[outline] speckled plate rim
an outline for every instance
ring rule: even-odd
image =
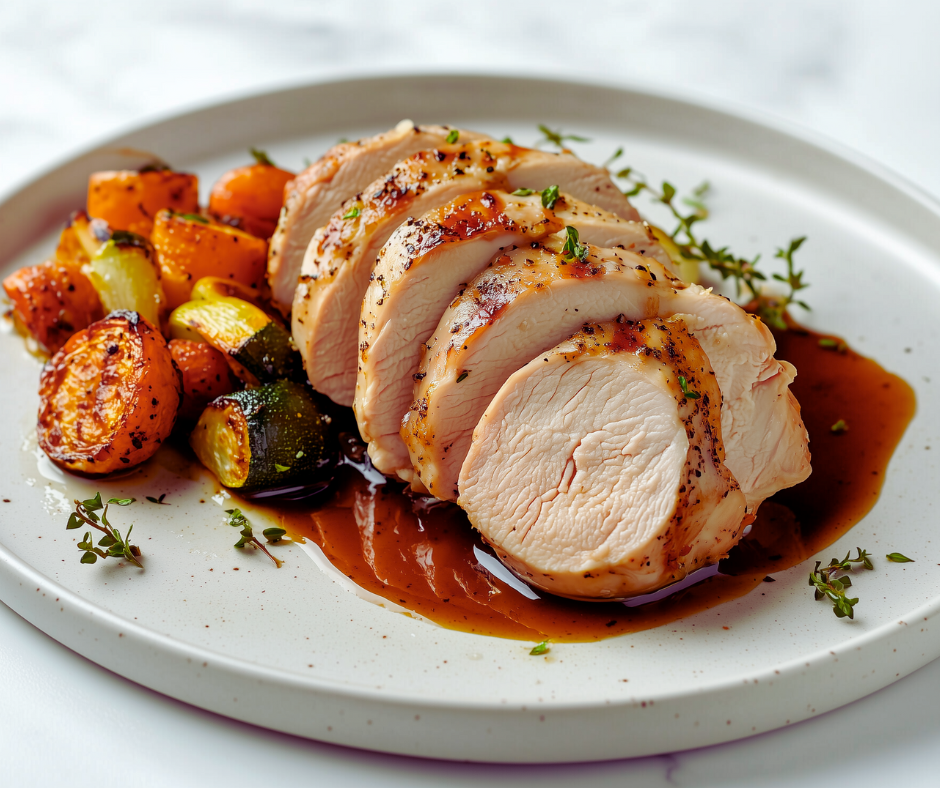
[[[274,729],[336,743],[428,757],[511,762],[581,761],[649,754],[721,742],[772,729],[827,711],[878,689],[924,665],[940,653],[940,634],[922,627],[918,646],[896,653],[900,641],[911,647],[912,621],[930,621],[940,609],[940,597],[852,641],[845,653],[821,651],[748,677],[749,692],[767,712],[750,718],[748,731],[724,724],[719,698],[734,699],[742,684],[731,680],[705,685],[697,696],[665,693],[606,706],[558,703],[547,709],[506,708],[486,699],[459,705],[326,682],[276,671],[175,640],[107,612],[45,576],[0,544],[0,596],[7,605],[63,644],[107,668],[151,688],[209,710]],[[693,111],[717,113],[727,118],[798,140],[892,189],[933,220],[927,234],[940,232],[940,204],[888,170],[834,144],[751,112],[731,111],[681,97],[596,82],[582,85],[586,89],[602,89],[674,101]],[[48,168],[42,175],[8,193],[0,206],[0,230],[16,202],[21,206],[68,169],[82,169],[82,158],[102,148],[123,145],[138,132],[275,94],[267,90],[138,125]],[[879,676],[862,691],[828,681],[833,661],[872,660],[893,653],[894,675]],[[350,90],[368,84],[436,79],[443,75],[393,75],[283,88],[282,93],[340,84]],[[703,721],[698,733],[672,734],[664,747],[661,732],[679,710]],[[788,687],[794,679],[815,690],[817,703],[804,709],[790,702]],[[626,712],[642,708],[645,732],[633,729],[633,741],[626,743],[616,729],[627,719]],[[323,729],[309,719],[342,711],[346,724]],[[24,246],[44,228],[42,216],[20,228]],[[400,720],[413,713],[425,720],[419,732],[400,730]],[[506,742],[520,737],[545,743],[521,754]],[[285,721],[284,709],[305,709],[313,699],[318,713]],[[446,74],[447,78],[507,83],[515,78]],[[380,741],[366,741],[361,729],[372,724],[386,733]],[[544,86],[577,81],[518,78],[514,80]],[[18,250],[5,243],[4,260],[15,256]],[[225,691],[237,680],[240,697]],[[114,638],[122,639],[122,649],[113,649]],[[591,736],[576,733],[589,728]]]

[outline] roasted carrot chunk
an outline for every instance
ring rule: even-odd
[[[180,412],[180,420],[195,422],[209,403],[217,397],[233,392],[237,387],[237,382],[232,374],[224,354],[205,342],[174,339],[170,341],[169,346],[173,358],[182,373],[183,385],[183,402]]]
[[[126,230],[145,237],[149,237],[153,226],[153,218],[161,209],[168,208],[184,212],[198,212],[198,180],[196,176],[167,169],[153,169],[142,171],[106,171],[92,174],[89,180],[87,211],[91,217],[103,219],[114,230]]]
[[[68,470],[89,475],[101,475],[135,466],[153,455],[172,430],[182,400],[182,381],[165,339],[154,326],[134,312],[115,312],[72,336],[44,367],[40,380],[40,405],[38,421],[39,444],[54,463]]]
[[[193,286],[201,277],[212,276],[235,280],[257,291],[263,284],[266,267],[267,249],[266,241],[232,227],[192,215],[185,215],[166,210],[157,214],[151,237],[161,269],[163,287],[171,309],[189,300]]]
[[[252,153],[256,159],[256,164],[236,168],[226,173],[214,184],[210,196],[208,209],[210,214],[221,222],[238,227],[253,235],[267,239],[273,235],[283,202],[285,186],[295,177],[293,173],[274,166],[263,152],[252,149]]]
[[[30,334],[48,353],[55,353],[75,332],[84,328],[102,317],[102,307],[96,290],[77,265],[57,259],[19,269],[3,281],[3,288],[13,304],[14,315],[21,328]]]

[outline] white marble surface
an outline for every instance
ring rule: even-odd
[[[787,2],[580,2],[560,6],[545,2],[397,3],[363,0],[353,3],[164,0],[159,3],[7,0],[0,15],[0,192],[6,192],[75,150],[129,125],[227,95],[342,74],[455,70],[596,77],[693,95],[771,113],[838,140],[886,164],[934,194],[940,194],[940,158],[935,154],[940,115],[935,83],[940,70],[940,6],[929,0],[910,2],[791,0]],[[468,785],[792,786],[825,781],[864,787],[899,781],[914,786],[938,784],[933,754],[940,743],[940,715],[935,710],[940,662],[836,713],[742,742],[662,757],[588,765],[539,768],[446,764],[369,754],[278,735],[199,711],[138,687],[73,654],[0,605],[0,756],[6,786],[102,786],[128,782],[155,786],[295,784],[411,786]],[[106,757],[105,736],[119,742],[117,759]]]

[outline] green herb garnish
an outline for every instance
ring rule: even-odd
[[[693,391],[688,388],[688,380],[682,375],[678,376],[678,381],[683,394],[688,399],[698,399],[701,395],[697,392]]]
[[[565,259],[570,262],[576,259],[583,262],[586,258],[589,252],[589,246],[580,244],[578,230],[570,226],[565,227],[566,239],[563,251]]]
[[[157,498],[150,496],[145,496],[146,500],[155,504],[170,505],[164,501],[167,493],[163,493]]]
[[[469,371],[465,370],[460,374],[456,380],[456,384],[461,382],[468,377],[469,373]]]
[[[127,536],[123,537],[118,530],[109,523],[107,515],[109,505],[128,506],[137,499],[131,498],[110,498],[106,503],[102,502],[99,491],[94,498],[83,501],[75,500],[75,512],[70,514],[66,528],[70,530],[80,528],[85,524],[105,534],[96,545],[92,542],[91,532],[87,532],[78,544],[78,548],[82,551],[81,564],[95,564],[98,558],[106,559],[110,557],[126,558],[138,567],[143,567],[138,559],[141,554],[140,549],[129,541],[133,525],[128,528]]]
[[[446,141],[449,145],[457,142],[459,138],[459,130],[453,129],[447,134]]]
[[[354,206],[345,213],[342,217],[345,220],[349,219],[356,218],[360,215],[361,211],[358,206]]]
[[[848,429],[848,425],[844,419],[840,419],[830,427],[830,431],[835,434],[840,434],[846,432]]]
[[[176,216],[185,219],[185,220],[207,225],[209,224],[209,220],[205,217],[199,214],[172,212]]]
[[[533,656],[537,656],[545,654],[549,652],[550,650],[549,642],[547,641],[543,641],[535,646],[530,650],[529,654]]]
[[[844,341],[833,338],[821,338],[818,342],[818,346],[822,348],[834,350],[843,354],[847,349],[847,345]]]
[[[505,136],[501,141],[502,143],[507,144],[515,144],[510,136]]]
[[[275,463],[275,470],[280,473],[286,472],[290,470],[292,466],[287,466]]]
[[[276,166],[265,151],[250,147],[249,151],[252,156],[258,165],[272,166],[272,167]]]
[[[547,143],[555,146],[562,150],[567,150],[564,141],[569,140],[575,142],[587,142],[591,141],[587,138],[572,134],[564,134],[560,131],[554,131],[543,124],[539,124],[538,129],[544,137],[535,143],[537,147]]]
[[[552,210],[559,198],[559,185],[552,185],[541,192],[541,202],[544,207],[549,210]]]
[[[521,196],[519,197],[529,196],[538,192],[530,189],[524,188],[520,188],[510,193],[514,196]]]
[[[744,295],[754,303],[756,313],[770,325],[779,329],[787,329],[784,316],[788,307],[793,303],[809,310],[808,305],[795,295],[809,286],[803,280],[804,272],[795,270],[793,255],[805,241],[805,237],[793,239],[786,249],[778,248],[774,257],[784,260],[787,266],[785,275],[774,274],[773,278],[789,286],[789,292],[782,297],[762,294],[760,284],[768,278],[757,268],[760,254],[751,259],[737,257],[730,252],[727,246],[715,248],[708,240],[697,237],[695,225],[709,217],[709,211],[705,202],[710,186],[706,181],[694,189],[691,196],[678,200],[676,187],[664,180],[659,188],[650,184],[647,179],[631,167],[625,167],[610,174],[631,184],[624,192],[625,196],[634,197],[645,191],[657,202],[667,207],[678,224],[672,233],[666,233],[676,246],[681,257],[690,262],[703,263],[726,279],[734,279],[737,297]],[[566,151],[564,141],[587,142],[586,138],[549,129],[542,123],[537,127],[544,137],[536,145],[547,143]],[[623,148],[618,148],[603,166],[609,169],[623,155]],[[835,345],[840,351],[844,349],[844,343]],[[687,212],[682,209],[683,204],[692,210]]]
[[[909,558],[898,552],[893,552],[886,555],[886,557],[889,561],[897,563],[901,563],[914,562],[914,559]]]
[[[809,576],[809,585],[815,588],[814,595],[816,600],[828,599],[832,603],[834,614],[839,618],[845,618],[854,619],[854,606],[859,602],[859,598],[849,598],[844,590],[852,586],[852,579],[847,576],[836,577],[836,573],[852,571],[852,564],[861,564],[864,569],[870,570],[874,568],[868,552],[857,547],[858,554],[856,558],[850,560],[848,552],[842,562],[833,557],[828,566],[820,570],[821,562],[817,561],[814,569]]]
[[[234,546],[239,549],[243,549],[248,544],[252,544],[266,554],[275,564],[277,568],[281,568],[282,562],[271,554],[261,542],[253,535],[253,531],[249,521],[238,508],[224,511],[229,514],[228,525],[240,529],[241,538]],[[279,528],[264,529],[263,534],[270,543],[279,542],[286,531]]]

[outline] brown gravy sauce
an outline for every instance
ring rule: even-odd
[[[802,485],[780,492],[761,506],[752,529],[719,565],[719,572],[662,600],[631,608],[619,603],[574,602],[538,592],[540,599],[530,599],[486,570],[473,549],[489,552],[457,505],[436,503],[408,494],[400,483],[372,484],[352,466],[340,467],[331,497],[315,504],[283,504],[266,507],[290,534],[313,540],[335,567],[362,588],[448,628],[494,636],[526,640],[591,641],[657,627],[749,593],[768,576],[798,564],[835,541],[870,511],[880,493],[889,461],[915,411],[915,396],[905,381],[849,349],[821,348],[820,335],[797,328],[776,334],[778,357],[792,362],[800,372],[793,385],[811,441],[813,473]],[[830,427],[841,419],[847,423],[847,431],[834,434]]]

